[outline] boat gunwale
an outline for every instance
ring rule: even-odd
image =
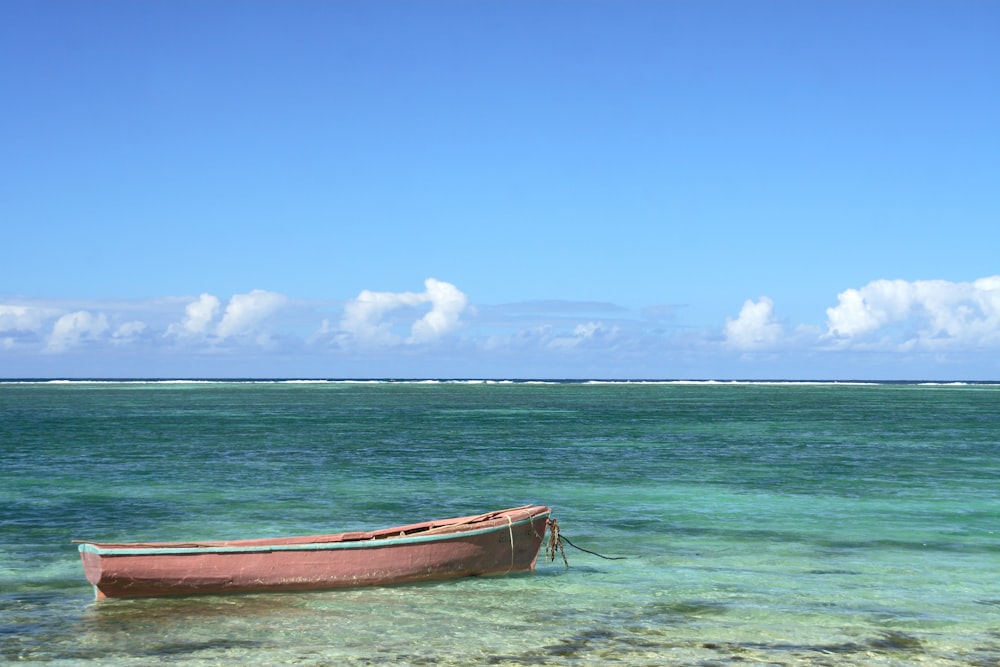
[[[528,506],[489,514],[485,520],[492,523],[486,526],[461,529],[462,523],[444,524],[413,534],[389,535],[373,535],[365,538],[336,541],[329,539],[350,533],[316,536],[330,540],[287,544],[224,545],[220,544],[211,544],[183,546],[155,546],[153,542],[145,546],[133,546],[78,540],[78,552],[95,554],[99,556],[181,555],[261,553],[280,551],[310,551],[388,548],[402,545],[444,541],[480,535],[510,528],[550,517],[551,509],[545,506]],[[539,510],[523,518],[513,519],[509,514],[518,511],[529,511]],[[456,529],[448,532],[430,532],[442,528]],[[483,515],[471,518],[483,521]],[[380,532],[399,530],[394,528]],[[285,538],[274,538],[277,542]],[[505,517],[510,520],[502,521]]]

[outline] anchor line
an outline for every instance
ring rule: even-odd
[[[586,553],[596,556],[603,559],[610,560],[623,560],[627,558],[623,556],[619,557],[606,556],[591,550],[585,549],[576,545],[563,535],[560,535],[560,539],[575,548]]]
[[[550,562],[555,560],[557,550],[562,557],[564,564],[568,569],[569,566],[564,547],[563,542],[578,550],[598,557],[607,560],[623,560],[627,558],[623,556],[619,557],[607,556],[591,550],[586,549],[575,544],[568,538],[563,535],[557,522],[554,518],[549,520],[549,528],[550,538],[546,550],[546,554]]]

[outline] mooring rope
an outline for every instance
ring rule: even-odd
[[[627,557],[616,557],[606,556],[591,550],[585,549],[576,545],[562,534],[557,521],[551,518],[549,522],[550,539],[546,551],[548,557],[550,562],[555,560],[556,552],[558,550],[562,557],[564,564],[568,569],[569,566],[563,545],[564,542],[581,551],[607,560],[623,560]]]
[[[559,526],[556,519],[552,518],[549,521],[550,539],[547,548],[547,554],[550,562],[555,560],[556,549],[561,553],[565,566],[569,567],[568,563],[562,543],[562,539]]]
[[[513,571],[515,564],[515,553],[514,546],[513,525],[512,520],[509,514],[506,517],[508,524],[510,539],[511,559],[511,563],[508,572]]]
[[[608,560],[623,560],[628,557],[616,557],[606,556],[596,552],[577,546],[564,536],[560,536],[560,539],[575,548],[586,553]]]

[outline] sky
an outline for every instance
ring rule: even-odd
[[[7,0],[0,13],[0,378],[550,378],[587,379],[1000,380],[1000,3],[993,0],[573,0],[504,1],[198,0]]]

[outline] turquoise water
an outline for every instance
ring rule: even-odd
[[[517,383],[4,383],[0,387],[0,662],[58,665],[470,665],[1000,665],[1000,385],[940,385]],[[305,593],[95,602],[71,539],[130,540],[219,539],[367,529],[529,503],[548,504],[573,545],[621,560],[607,560],[566,545],[568,563],[542,561],[534,574],[407,586]]]

